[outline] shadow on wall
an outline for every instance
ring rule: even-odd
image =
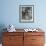
[[[5,30],[3,29],[7,27],[3,24],[0,24],[0,43],[2,43],[2,38],[3,34],[1,34],[7,30]]]

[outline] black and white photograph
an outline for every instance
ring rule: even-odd
[[[19,10],[19,16],[20,14],[19,18],[20,22],[34,22],[34,5],[20,5]]]

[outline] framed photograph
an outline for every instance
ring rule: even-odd
[[[20,5],[19,8],[19,21],[22,22],[26,23],[30,22],[34,22],[34,5]]]

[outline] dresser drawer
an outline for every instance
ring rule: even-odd
[[[4,32],[3,35],[8,36],[23,36],[23,32]]]
[[[44,44],[32,44],[32,46],[44,46]]]
[[[35,44],[43,44],[44,42],[44,36],[32,36],[32,43]]]
[[[6,44],[10,43],[14,43],[19,41],[19,42],[23,41],[23,36],[4,36],[3,39],[3,43],[7,43]]]
[[[25,31],[24,36],[32,36],[30,35],[35,36],[42,36],[40,35],[44,36],[45,33],[43,32],[26,32]]]
[[[5,44],[7,43],[4,44],[3,42],[2,46],[23,46],[23,43],[15,43],[9,44],[11,43]]]

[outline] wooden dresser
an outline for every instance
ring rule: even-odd
[[[44,32],[3,32],[3,40],[2,45],[5,46],[44,46],[44,43],[45,39],[44,41],[45,37],[44,38],[45,34]]]

